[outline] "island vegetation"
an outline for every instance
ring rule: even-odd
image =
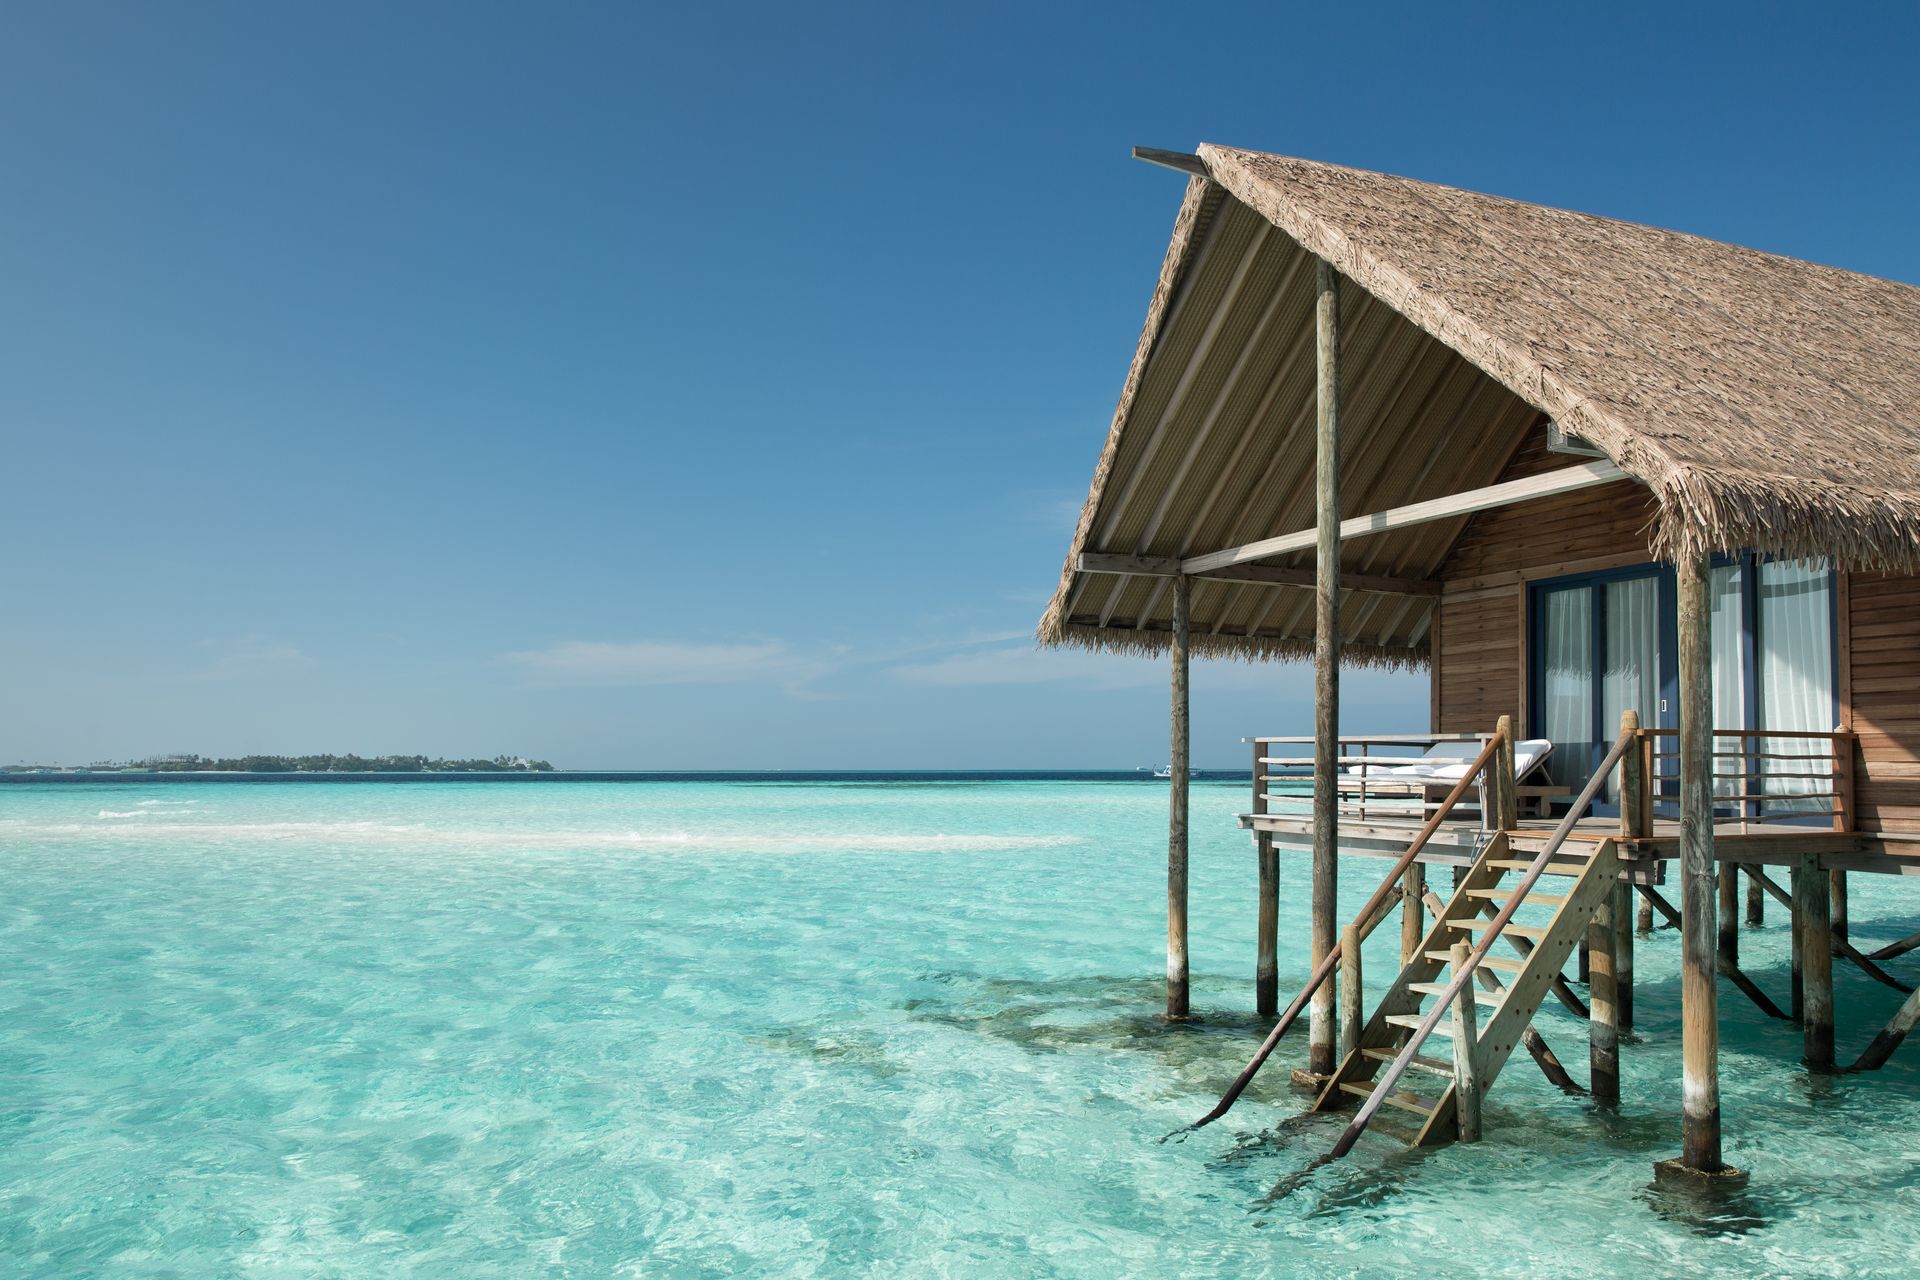
[[[166,773],[209,772],[271,773],[356,773],[379,772],[403,773],[552,772],[554,767],[547,761],[502,755],[489,759],[450,759],[417,755],[386,755],[370,757],[324,753],[293,756],[256,754],[218,758],[189,754],[175,755],[125,762],[105,761],[83,766],[20,764],[0,766],[3,772],[143,772]]]

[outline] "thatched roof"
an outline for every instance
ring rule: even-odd
[[[1826,555],[1856,567],[1920,570],[1920,288],[1673,232],[1315,162],[1205,145],[1198,153],[1209,176],[1191,179],[1058,590],[1040,626],[1041,641],[1130,650],[1164,649],[1170,623],[1169,579],[1077,573],[1081,553],[1187,557],[1312,526],[1313,256],[1326,257],[1343,275],[1343,510],[1354,515],[1488,485],[1547,417],[1594,444],[1653,495],[1650,555],[1748,547],[1789,555]],[[1312,651],[1311,592],[1297,586],[1198,581],[1192,611],[1195,652],[1290,657]],[[1356,591],[1342,610],[1348,660],[1399,665],[1423,660],[1432,597]],[[1346,573],[1421,578],[1437,571],[1466,520],[1356,540],[1342,554]],[[1282,567],[1311,563],[1297,555],[1269,562]]]

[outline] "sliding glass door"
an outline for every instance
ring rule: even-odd
[[[1536,583],[1530,592],[1529,733],[1554,743],[1546,770],[1553,783],[1577,789],[1585,783],[1616,736],[1622,710],[1635,709],[1646,727],[1674,728],[1677,701],[1675,580],[1670,568],[1651,565]],[[1825,561],[1783,562],[1746,553],[1715,560],[1709,586],[1712,615],[1711,673],[1714,728],[1826,733],[1837,725],[1833,576]],[[1716,791],[1733,811],[1759,812],[1734,796],[1790,796],[1827,789],[1826,780],[1811,776],[1825,766],[1803,762],[1827,750],[1826,743],[1786,737],[1751,739],[1717,737]],[[1740,776],[1742,752],[1749,750],[1778,760],[1752,759],[1750,776]],[[1658,790],[1669,802],[1674,792],[1670,759]],[[1608,810],[1618,801],[1610,778],[1600,802]],[[1769,817],[1792,812],[1792,803],[1766,805]],[[1825,812],[1824,802],[1810,796],[1805,808]]]
[[[1643,724],[1655,725],[1671,701],[1671,578],[1656,567],[1648,567],[1545,584],[1534,591],[1534,734],[1554,743],[1546,770],[1553,783],[1577,789],[1589,778],[1618,733],[1621,713],[1630,708],[1638,712]],[[1617,802],[1616,783],[1610,778],[1600,803],[1610,806]]]

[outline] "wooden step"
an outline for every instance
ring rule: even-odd
[[[1424,1024],[1426,1015],[1420,1014],[1398,1014],[1387,1016],[1385,1020],[1389,1024],[1415,1030]],[[1451,1018],[1441,1020],[1434,1026],[1432,1034],[1453,1037],[1454,1030]]]
[[[1549,861],[1545,869],[1545,874],[1576,877],[1585,871],[1585,862],[1554,859]],[[1490,867],[1512,870],[1526,871],[1532,867],[1532,860],[1490,859],[1484,864]]]
[[[1478,966],[1516,974],[1522,971],[1525,961],[1510,959],[1489,954],[1481,959]],[[1452,958],[1450,950],[1429,950],[1423,954],[1429,959],[1445,962],[1449,962]]]
[[[1496,1007],[1503,1003],[1505,996],[1504,991],[1487,991],[1476,986],[1475,995],[1476,1005]],[[1424,994],[1438,996],[1444,994],[1447,989],[1447,984],[1435,983],[1412,983],[1410,989]]]
[[[1383,1097],[1383,1103],[1425,1117],[1431,1116],[1438,1107],[1438,1101],[1417,1095],[1403,1089],[1396,1088]],[[1375,1090],[1371,1083],[1343,1082],[1339,1087],[1344,1092],[1363,1099],[1371,1097]]]
[[[1523,925],[1509,922],[1501,932],[1502,936],[1512,936],[1524,938],[1537,942],[1544,940],[1548,933],[1548,928],[1544,926]],[[1478,919],[1461,923],[1459,927],[1472,931],[1489,929],[1494,922],[1490,919]]]
[[[1471,889],[1467,891],[1469,897],[1502,902],[1515,896],[1516,890],[1509,888],[1494,888],[1490,889]],[[1544,905],[1557,908],[1568,900],[1565,896],[1540,894],[1536,892],[1528,894],[1524,899],[1525,905]]]
[[[1452,1080],[1454,1076],[1453,1065],[1449,1062],[1416,1054],[1410,1059],[1409,1068]],[[1400,1054],[1398,1050],[1370,1048],[1362,1050],[1363,1057],[1386,1064],[1394,1062]]]

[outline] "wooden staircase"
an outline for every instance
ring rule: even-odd
[[[1362,1112],[1341,1142],[1344,1150],[1363,1129],[1379,1130],[1414,1146],[1440,1145],[1460,1136],[1461,1072],[1470,1073],[1474,1108],[1521,1040],[1552,984],[1616,882],[1622,865],[1614,838],[1561,839],[1553,853],[1526,860],[1514,856],[1505,831],[1494,834],[1362,1030],[1358,1047],[1349,1053],[1318,1096],[1311,1110],[1330,1111],[1363,1102]],[[1491,944],[1501,937],[1527,939],[1534,945],[1523,960],[1489,955]],[[1469,974],[1475,969],[1497,973],[1505,983],[1477,984]],[[1466,999],[1474,1003],[1463,1037],[1458,1014]],[[1444,1053],[1429,1050],[1435,1036],[1452,1043]],[[1377,1118],[1383,1109],[1391,1109],[1400,1123]],[[1424,1007],[1452,996],[1453,1008]]]

